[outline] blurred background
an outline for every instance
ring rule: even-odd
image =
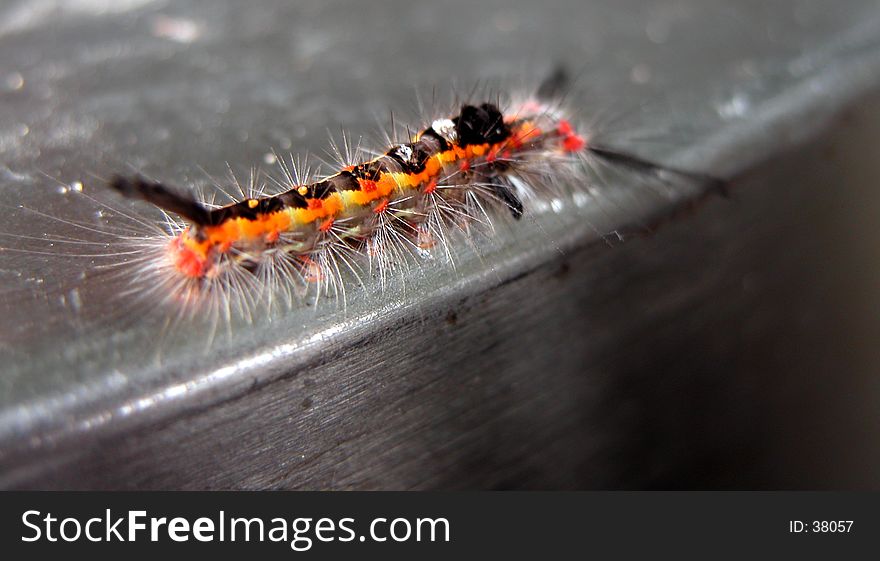
[[[876,142],[880,126],[880,4],[870,1],[707,2],[698,0],[487,2],[8,0],[0,6],[0,284],[0,485],[7,488],[575,489],[875,489],[880,487],[880,350],[880,285]],[[621,175],[598,188],[593,207],[524,222],[452,271],[437,264],[409,273],[383,298],[355,297],[346,305],[294,310],[279,319],[233,324],[235,336],[208,347],[198,317],[169,338],[162,317],[110,319],[124,285],[95,274],[102,261],[46,250],[49,236],[90,235],[19,206],[105,228],[115,217],[101,215],[93,197],[134,212],[146,211],[104,197],[99,178],[137,171],[179,186],[203,186],[233,170],[274,166],[274,154],[324,154],[328,130],[373,139],[390,114],[418,124],[417,92],[444,100],[481,82],[514,91],[531,86],[560,63],[579,76],[568,101],[577,122],[600,124],[608,142],[632,152],[731,179],[730,197],[707,196],[693,185],[646,185]]]

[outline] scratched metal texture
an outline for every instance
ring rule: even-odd
[[[0,5],[0,249],[0,486],[8,488],[291,488],[295,489],[566,488],[880,488],[880,422],[878,418],[878,311],[876,140],[880,125],[880,11],[875,1],[706,2],[694,0],[635,2],[272,2],[41,0]],[[272,152],[322,153],[328,128],[369,135],[392,107],[396,117],[415,107],[415,92],[466,90],[480,80],[516,86],[533,83],[559,61],[581,73],[569,102],[584,121],[608,116],[607,139],[638,153],[732,178],[730,197],[708,196],[687,181],[653,186],[616,174],[583,205],[557,207],[517,224],[501,224],[497,236],[463,252],[455,270],[436,262],[396,273],[382,294],[373,280],[340,301],[304,306],[270,318],[233,318],[229,332],[207,335],[205,321],[185,319],[170,332],[162,314],[119,314],[123,280],[105,276],[87,250],[44,238],[90,235],[46,215],[106,227],[119,212],[102,212],[88,196],[147,217],[150,210],[107,198],[98,178],[136,170],[175,184],[204,185],[231,166],[241,174]]]

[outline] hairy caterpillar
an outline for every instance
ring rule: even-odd
[[[336,149],[340,168],[328,175],[313,176],[306,167],[279,159],[280,175],[253,172],[247,189],[238,186],[242,196],[230,204],[215,206],[186,192],[140,176],[115,176],[107,184],[125,197],[145,200],[165,212],[165,220],[146,236],[119,236],[114,245],[127,257],[111,265],[132,278],[130,291],[149,306],[157,300],[169,301],[186,314],[208,309],[210,314],[240,312],[249,317],[258,305],[300,302],[306,294],[345,294],[346,284],[356,283],[363,274],[377,274],[383,287],[391,270],[410,258],[440,257],[454,262],[456,238],[472,239],[475,233],[489,229],[505,215],[517,220],[534,212],[540,203],[585,193],[591,180],[590,171],[595,160],[644,173],[669,172],[701,181],[716,181],[708,176],[672,169],[598,143],[585,128],[575,124],[562,102],[568,83],[564,72],[556,71],[530,95],[503,101],[480,99],[457,103],[449,113],[433,116],[404,142],[389,141],[373,159],[363,159],[360,150]],[[144,225],[148,219],[130,215],[131,221]]]

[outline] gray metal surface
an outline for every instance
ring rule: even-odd
[[[880,57],[880,11],[875,2],[776,2],[772,3],[648,2],[498,4],[279,2],[12,2],[0,8],[0,190],[5,210],[0,268],[0,482],[5,487],[367,488],[646,487],[878,487],[877,353],[869,342],[878,333],[873,223],[877,92]],[[124,282],[102,275],[93,260],[46,248],[44,233],[84,236],[64,224],[15,207],[19,203],[55,216],[104,224],[91,200],[59,185],[82,181],[86,195],[102,197],[95,176],[134,169],[173,183],[207,184],[207,176],[264,162],[269,150],[322,152],[327,127],[370,134],[376,113],[414,106],[413,85],[445,88],[486,78],[529,81],[560,60],[584,71],[571,103],[588,122],[597,110],[619,114],[608,138],[652,156],[736,178],[731,201],[713,197],[683,212],[700,194],[691,184],[654,189],[620,178],[587,204],[503,228],[500,239],[462,257],[456,270],[433,264],[400,273],[381,296],[373,283],[345,299],[249,322],[239,318],[208,345],[207,324],[196,317],[168,334],[164,311],[137,317],[115,315]],[[641,231],[656,225],[656,234],[610,244],[599,233]],[[663,141],[647,145],[632,139],[643,132]]]

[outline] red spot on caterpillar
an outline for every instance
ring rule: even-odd
[[[586,143],[585,139],[581,135],[576,134],[572,126],[569,121],[562,119],[557,125],[557,131],[559,135],[563,137],[562,142],[563,149],[568,152],[576,152],[581,150],[585,147]]]
[[[318,210],[322,209],[323,205],[323,203],[321,199],[308,199],[308,210]]]
[[[383,212],[387,209],[389,202],[387,199],[383,199],[374,209],[374,213],[379,214]]]
[[[470,168],[470,162],[467,160],[462,160],[459,165],[460,172],[461,171],[468,171]]]
[[[323,221],[318,229],[322,232],[328,232],[332,227],[334,223],[334,218],[331,217]]]
[[[497,151],[493,150],[492,150],[487,154],[486,158],[486,162],[491,163],[492,163],[496,160],[497,156]]]
[[[272,231],[268,233],[267,233],[265,237],[265,241],[268,243],[272,243],[276,242],[279,238],[280,235],[278,231]]]
[[[377,186],[376,182],[372,180],[360,179],[359,183],[363,192],[368,193],[373,192],[377,190]]]
[[[562,136],[568,136],[574,133],[573,128],[568,120],[563,119],[558,122],[557,128],[557,132]]]
[[[575,134],[571,134],[563,139],[563,150],[570,152],[576,152],[581,150],[585,147],[586,143],[583,137]]]
[[[206,261],[184,244],[180,238],[176,238],[171,243],[169,248],[173,256],[174,267],[185,276],[193,278],[199,278],[204,275],[206,268]]]
[[[436,190],[437,186],[437,179],[433,177],[427,184],[424,189],[424,193],[428,194],[432,193]]]

